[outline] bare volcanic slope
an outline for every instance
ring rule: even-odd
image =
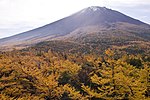
[[[84,9],[70,16],[57,21],[41,27],[22,33],[9,37],[1,39],[0,40],[0,46],[6,46],[25,45],[29,45],[34,44],[45,41],[58,40],[56,39],[63,40],[67,40],[84,43],[87,39],[91,41],[96,37],[99,37],[99,38],[96,39],[101,39],[100,37],[107,38],[108,39],[113,37],[121,39],[121,38],[125,38],[129,39],[133,38],[135,39],[148,40],[150,39],[150,27],[149,25],[125,15],[117,11],[113,10],[103,7],[92,6]]]

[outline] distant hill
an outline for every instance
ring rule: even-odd
[[[56,44],[52,44],[56,46],[58,42],[51,42],[53,41],[59,41],[59,45],[61,42],[64,46],[67,41],[67,45],[69,43],[70,46],[74,44],[81,46],[85,46],[84,45],[89,48],[97,49],[99,48],[114,47],[118,48],[118,46],[122,46],[122,49],[126,44],[126,47],[131,46],[133,46],[130,44],[137,44],[141,46],[143,43],[144,47],[144,48],[148,46],[149,48],[150,32],[150,25],[147,24],[123,14],[117,11],[113,10],[103,7],[92,6],[84,9],[70,16],[57,21],[41,27],[36,29],[32,30],[22,33],[9,37],[1,39],[0,40],[0,47],[6,48],[21,47],[19,48],[25,47],[32,46],[38,43],[48,41]]]

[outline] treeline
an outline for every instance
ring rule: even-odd
[[[19,51],[15,50],[11,52],[1,52],[0,55],[0,100],[119,100],[150,100],[150,57],[145,55],[146,56],[136,55],[128,55],[124,53],[121,57],[117,56],[113,50],[108,49],[103,56],[92,54],[85,55],[77,54],[70,54],[51,52],[53,51],[43,52],[34,50],[28,51]]]

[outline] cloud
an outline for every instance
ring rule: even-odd
[[[110,0],[108,5],[107,6],[114,9],[119,11],[129,16],[140,20],[146,23],[149,23],[150,25],[150,19],[149,21],[150,15],[150,0],[144,0],[144,3],[143,0],[124,0],[126,1],[120,0]],[[147,18],[143,18],[143,16],[147,16]]]
[[[128,4],[133,4],[131,5],[137,4],[135,5],[140,4],[146,4],[150,3],[150,0],[110,0],[110,2],[115,2],[117,5],[117,3]]]
[[[33,26],[30,26],[29,23],[22,22],[25,24],[18,23],[10,24],[6,23],[8,24],[4,23],[0,23],[0,27],[1,25],[0,30],[0,38],[6,37],[17,34],[18,33],[20,33],[33,29]]]

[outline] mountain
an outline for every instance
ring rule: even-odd
[[[102,43],[103,44],[109,42],[111,43],[116,42],[120,43],[120,41],[126,43],[124,42],[131,41],[149,41],[150,39],[150,26],[147,24],[123,14],[117,11],[109,9],[105,7],[92,6],[84,9],[72,15],[62,19],[49,24],[35,29],[6,38],[0,39],[0,46],[6,47],[17,46],[28,46],[39,43],[45,41],[54,41],[58,40],[63,42],[66,41],[71,43],[84,44]]]

